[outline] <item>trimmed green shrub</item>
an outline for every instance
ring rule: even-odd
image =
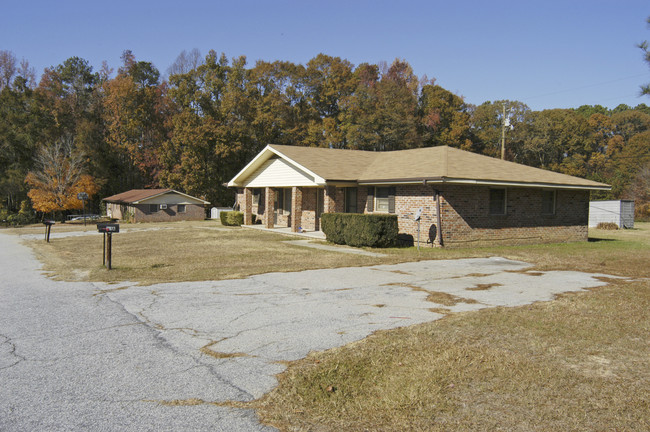
[[[321,216],[321,229],[325,234],[327,240],[336,244],[345,244],[344,234],[343,233],[346,221],[343,213],[323,213]]]
[[[322,229],[326,236],[327,240],[337,244],[345,244],[356,247],[388,247],[396,245],[398,240],[398,225],[397,216],[393,214],[383,214],[379,215],[373,214],[333,213],[326,213],[321,216]]]
[[[222,211],[220,214],[220,218],[222,225],[227,226],[241,226],[244,220],[244,216],[243,212],[237,211]]]

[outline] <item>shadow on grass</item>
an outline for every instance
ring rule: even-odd
[[[589,243],[594,242],[612,242],[619,241],[616,239],[598,238],[594,237],[589,237],[588,240]]]

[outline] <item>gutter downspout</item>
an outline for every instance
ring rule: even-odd
[[[434,189],[435,198],[436,204],[437,226],[437,234],[436,239],[440,247],[444,246],[442,234],[441,215],[440,194],[440,190]]]

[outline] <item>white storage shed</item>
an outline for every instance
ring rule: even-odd
[[[594,201],[590,202],[589,213],[589,218],[588,227],[595,227],[600,223],[613,223],[617,224],[619,228],[634,228],[634,200],[609,200],[607,201]]]

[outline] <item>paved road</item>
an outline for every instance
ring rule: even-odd
[[[499,258],[425,262],[369,267],[268,274],[237,280],[162,284],[144,287],[124,283],[114,284],[54,282],[39,273],[39,266],[28,248],[20,244],[17,237],[0,234],[0,431],[97,431],[186,431],[261,431],[274,430],[260,425],[253,411],[218,405],[228,401],[251,401],[276,386],[275,375],[285,369],[280,362],[302,358],[310,351],[327,349],[363,338],[374,331],[433,320],[443,316],[429,309],[443,307],[455,312],[497,306],[514,306],[552,298],[556,294],[605,284],[591,275],[574,272],[525,273],[528,264]],[[454,306],[439,305],[425,300],[430,292],[443,292],[457,299]]]

